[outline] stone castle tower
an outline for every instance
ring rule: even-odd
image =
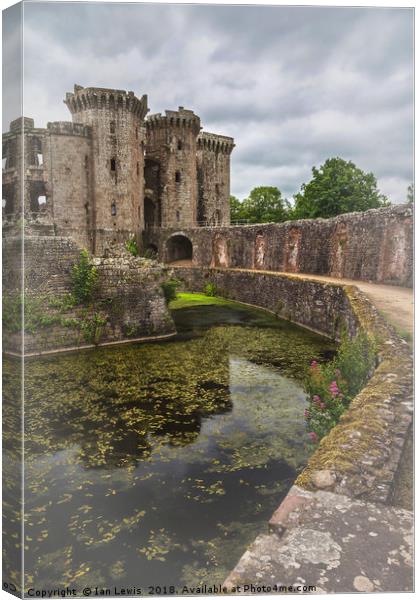
[[[197,137],[200,131],[200,119],[191,111],[180,107],[178,111],[166,111],[164,115],[158,114],[150,116],[146,121],[147,133],[146,158],[146,205],[154,204],[154,214],[161,216],[152,222],[148,221],[146,225],[152,225],[190,227],[197,224],[197,167],[196,163]],[[158,177],[156,168],[159,164]]]
[[[101,253],[106,244],[125,241],[133,236],[140,238],[145,229],[156,227],[178,229],[187,227],[229,225],[230,157],[234,145],[233,138],[201,132],[200,118],[192,111],[183,108],[147,117],[147,95],[137,98],[132,91],[76,86],[72,93],[67,93],[64,101],[72,115],[72,122],[48,122],[46,129],[36,128],[32,119],[24,118],[15,120],[3,138],[3,220],[6,231],[22,214],[21,199],[24,198],[24,216],[32,233],[69,236],[95,253]],[[24,175],[24,193],[20,181],[22,171]]]
[[[74,122],[89,126],[91,131],[91,155],[87,161],[92,170],[94,182],[90,209],[94,226],[94,233],[104,231],[140,230],[144,227],[143,206],[145,130],[144,121],[147,111],[147,96],[143,96],[140,100],[132,92],[75,86],[74,93],[67,93],[65,102],[71,113]]]

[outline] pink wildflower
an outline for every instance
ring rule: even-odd
[[[313,403],[315,403],[316,404],[320,402],[320,398],[319,395],[314,395],[313,398]]]
[[[316,441],[318,437],[316,433],[315,432],[311,432],[308,434],[310,439],[312,439],[310,440],[314,442]]]
[[[336,381],[332,381],[329,387],[330,392],[333,397],[337,396],[339,392],[339,389],[337,384]]]
[[[311,363],[311,369],[316,369],[318,366],[318,364],[316,360],[313,360]]]
[[[319,406],[320,406],[321,410],[325,409],[326,408],[326,404],[323,402],[321,402]]]
[[[306,409],[304,411],[304,416],[307,417],[309,416],[309,411],[310,410]]]

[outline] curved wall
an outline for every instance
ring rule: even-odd
[[[321,219],[294,221],[278,224],[248,225],[244,226],[187,228],[182,231],[193,243],[193,264],[197,266],[215,266],[324,275],[359,280],[372,281],[412,287],[413,249],[413,205],[401,205],[359,213],[350,213],[330,219]],[[145,242],[155,244],[159,249],[159,257],[166,261],[165,247],[166,241],[173,231],[168,229],[146,231]]]

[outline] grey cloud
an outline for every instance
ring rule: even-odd
[[[89,3],[29,3],[25,3],[25,110],[41,127],[49,120],[70,119],[62,100],[75,83],[132,89],[138,94],[148,93],[152,113],[183,105],[199,114],[205,129],[234,136],[237,146],[232,156],[232,192],[242,198],[256,185],[276,185],[290,198],[311,175],[311,166],[320,164],[330,156],[341,156],[374,173],[395,202],[404,201],[406,188],[412,180],[413,112],[413,12],[408,9],[363,8],[105,4]],[[12,109],[6,115],[13,119]]]

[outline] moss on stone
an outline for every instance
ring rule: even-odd
[[[296,480],[296,484],[307,489],[314,489],[313,476],[317,470],[328,469],[334,472],[338,483],[359,494],[365,493],[369,495],[369,487],[365,483],[369,478],[372,491],[376,484],[382,485],[392,479],[392,466],[386,464],[394,442],[397,407],[402,400],[409,400],[410,392],[412,363],[410,353],[407,346],[384,320],[373,306],[355,286],[344,286],[344,290],[360,327],[377,345],[377,352],[380,363],[369,382],[353,400],[347,412],[343,414],[338,424],[321,442],[318,448],[309,460],[307,466]],[[366,477],[361,476],[365,470]]]

